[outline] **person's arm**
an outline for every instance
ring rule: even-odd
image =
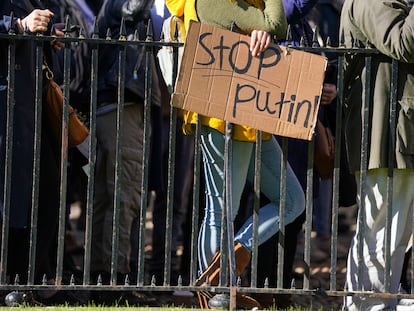
[[[150,14],[150,10],[154,0],[106,0],[99,15],[99,21],[104,20],[104,23],[100,22],[100,33],[106,32],[106,28],[115,29],[119,28],[122,17],[128,23],[135,23],[141,20],[148,18]]]
[[[47,9],[42,10],[40,9],[34,9],[29,15],[22,19],[18,19],[18,23],[20,31],[26,30],[33,33],[38,32],[43,32],[47,31],[49,23],[51,19],[54,15],[54,13]]]
[[[25,30],[32,33],[39,32],[43,32],[47,31],[50,20],[54,15],[51,11],[47,9],[46,10],[36,9],[24,18],[20,19],[21,18],[15,18],[11,19],[10,16],[4,15],[2,19],[0,19],[0,32],[8,32],[10,28],[14,29],[16,33],[21,33]]]
[[[354,1],[353,6],[343,10],[343,14],[347,14],[343,18],[347,18],[376,48],[384,54],[403,62],[414,63],[414,9],[409,9],[405,3],[397,0],[391,1]]]
[[[125,2],[122,6],[122,15],[127,21],[131,21],[135,20],[136,21],[139,19],[148,18],[149,16],[149,12],[153,4],[153,0],[130,0]]]
[[[264,0],[265,7],[263,11],[253,6],[242,0],[196,0],[196,9],[201,22],[226,29],[230,29],[233,23],[242,33],[249,34],[254,30],[261,30],[280,38],[286,36],[287,23],[286,18],[281,0]]]

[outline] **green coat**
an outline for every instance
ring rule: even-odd
[[[399,61],[399,69],[397,93],[397,128],[394,167],[399,168],[414,168],[414,10],[409,8],[403,0],[345,0],[341,17],[341,32],[343,31],[346,47],[352,47],[352,38],[359,41],[361,47],[368,41],[374,45],[383,55],[373,56],[371,78],[371,102],[369,122],[368,169],[383,168],[388,167],[390,130],[389,123],[391,62],[384,54]],[[355,171],[360,170],[362,107],[366,89],[365,80],[366,74],[363,57],[347,54],[345,63],[344,98],[344,120],[346,144],[351,170]]]

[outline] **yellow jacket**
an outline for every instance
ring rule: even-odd
[[[195,7],[195,0],[166,0],[166,5],[171,14],[180,17],[184,17],[184,24],[186,29],[188,29],[190,20],[198,21],[198,19]],[[250,127],[238,125],[233,125],[233,139],[241,141],[248,141],[252,142],[256,141],[256,130]],[[185,111],[184,115],[183,132],[186,134],[192,134],[194,126],[197,122],[197,113],[189,111]],[[224,134],[225,130],[225,121],[220,119],[203,116],[201,121],[203,125],[213,128]],[[262,135],[262,140],[270,140],[271,134],[263,132]],[[264,3],[260,0],[249,0],[259,3],[250,3],[260,8]]]

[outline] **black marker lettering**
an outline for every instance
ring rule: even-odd
[[[273,62],[269,63],[268,64],[264,63],[265,55],[266,53],[261,53],[260,56],[260,61],[258,69],[258,73],[257,78],[260,79],[262,70],[263,68],[267,68],[272,67],[278,64],[281,59],[280,50],[274,47],[269,47],[267,50],[273,51],[274,53],[275,58]],[[269,58],[271,57],[266,57]]]
[[[257,90],[256,105],[256,109],[261,112],[266,111],[271,115],[275,114],[276,112],[276,110],[272,111],[270,110],[269,105],[269,97],[271,93],[272,92],[267,91],[266,94],[265,104],[263,108],[260,107],[259,104],[261,92],[260,89],[258,92]]]
[[[295,125],[296,124],[298,120],[297,119],[300,112],[302,108],[302,106],[307,105],[308,110],[307,108],[306,116],[304,122],[304,127],[307,128],[308,126],[310,114],[312,109],[312,105],[310,101],[311,100],[303,100],[303,101],[298,103],[296,112],[294,120]]]
[[[210,32],[208,33],[204,33],[201,35],[200,36],[198,41],[200,45],[206,52],[210,57],[210,61],[209,61],[206,63],[197,62],[198,65],[202,65],[207,66],[213,63],[214,63],[215,59],[213,54],[209,49],[203,42],[203,41],[207,36],[211,36],[213,34]]]
[[[241,45],[246,45],[248,51],[249,49],[249,45],[247,42],[243,41],[239,41],[232,46],[229,56],[229,62],[232,68],[235,72],[239,74],[243,74],[247,73],[250,67],[252,59],[251,53],[246,53],[248,57],[247,58],[247,63],[245,67],[243,68],[237,68],[235,62],[237,59],[237,55],[240,53]],[[233,55],[234,51],[238,52],[233,58]],[[239,48],[238,49],[235,47],[239,46]],[[241,54],[244,55],[246,54]]]
[[[220,45],[216,46],[212,49],[217,50],[219,50],[220,51],[219,56],[220,63],[219,66],[220,70],[222,70],[223,62],[223,58],[224,58],[223,54],[223,50],[228,49],[230,49],[230,47],[224,45],[224,38],[222,35],[220,38]]]
[[[255,98],[256,96],[256,90],[253,86],[249,85],[241,85],[238,83],[236,88],[236,92],[234,97],[233,114],[233,118],[237,117],[236,116],[237,105],[240,103],[244,103],[249,102]],[[251,96],[247,98],[249,91],[251,91]],[[243,92],[243,94],[241,94],[242,90],[245,89],[246,87],[246,92]]]
[[[290,105],[289,112],[287,120],[289,122],[291,122],[293,113],[294,105],[295,105],[296,95],[292,94],[294,95],[291,95],[291,100]]]

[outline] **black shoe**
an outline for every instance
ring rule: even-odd
[[[33,293],[32,292],[12,291],[5,296],[4,301],[7,307],[19,307],[37,305],[41,305],[35,301],[33,297]]]
[[[248,309],[250,310],[256,308],[261,309],[261,304],[255,299],[245,294],[241,293],[237,293],[236,298],[236,305],[237,309]],[[215,296],[211,298],[208,302],[208,306],[212,309],[229,309],[230,305],[230,298],[229,294],[216,294]]]
[[[216,294],[215,296],[211,298],[208,302],[208,306],[212,309],[229,309],[230,305],[230,296],[227,294]]]

